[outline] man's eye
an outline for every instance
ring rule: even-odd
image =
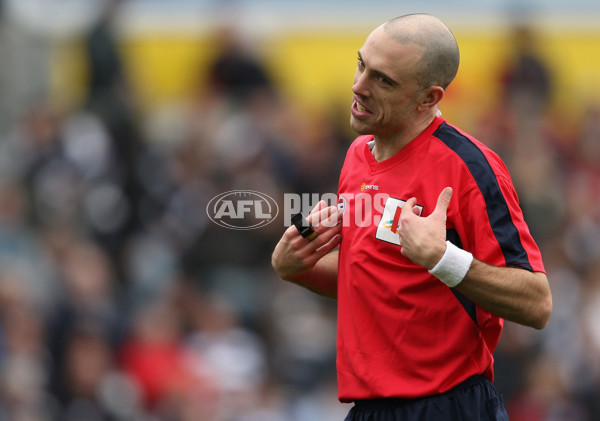
[[[357,61],[358,61],[358,67],[360,68],[364,68],[364,63],[360,57],[359,57]]]
[[[387,77],[380,75],[376,78],[380,81],[379,82],[385,85],[391,85],[391,82]]]

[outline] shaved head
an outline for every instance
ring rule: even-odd
[[[403,44],[415,44],[422,48],[423,52],[415,75],[420,86],[424,88],[434,85],[446,89],[457,74],[459,63],[459,50],[455,38],[449,28],[436,17],[425,14],[412,14],[395,18],[383,24],[380,28],[396,41]]]

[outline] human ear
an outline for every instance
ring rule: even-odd
[[[419,108],[423,111],[435,107],[442,99],[444,95],[444,90],[439,86],[430,86],[427,90],[423,92],[422,100],[420,103]]]

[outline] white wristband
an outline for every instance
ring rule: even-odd
[[[449,241],[446,241],[447,247],[445,252],[440,261],[428,272],[430,273],[439,279],[449,287],[454,287],[462,281],[466,275],[473,261],[473,255],[465,250],[459,248]]]

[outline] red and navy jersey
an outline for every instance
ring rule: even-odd
[[[369,146],[372,136],[359,136],[349,148],[339,181],[339,206],[344,208],[343,240],[340,245],[338,276],[338,317],[337,362],[340,401],[387,397],[413,398],[442,393],[475,374],[482,374],[493,380],[493,352],[501,334],[503,320],[479,307],[455,290],[450,288],[402,255],[397,228],[401,207],[410,197],[416,197],[420,215],[426,216],[433,212],[440,192],[447,186],[453,187],[453,194],[447,213],[447,239],[473,254],[475,258],[492,265],[518,267],[531,271],[544,272],[541,254],[525,223],[511,179],[505,166],[498,156],[477,140],[445,122],[442,118],[436,118],[426,130],[394,156],[381,162],[376,161]]]

